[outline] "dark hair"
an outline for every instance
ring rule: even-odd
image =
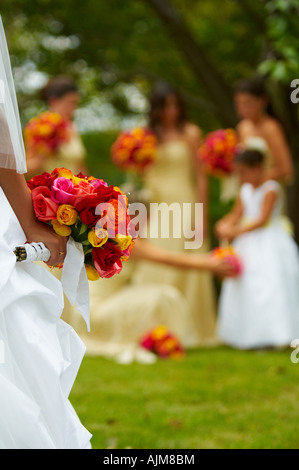
[[[258,98],[266,98],[268,102],[266,107],[266,111],[268,115],[278,120],[271,103],[266,89],[265,80],[261,77],[258,76],[253,78],[239,81],[235,86],[234,91],[236,93],[245,93],[249,94]]]
[[[183,126],[186,122],[186,111],[185,104],[179,92],[172,86],[164,81],[159,81],[161,82],[157,82],[149,98],[150,109],[149,114],[149,126],[154,132],[158,134],[158,128],[161,121],[161,113],[165,107],[167,98],[172,95],[176,97],[177,102],[179,110],[178,126]]]
[[[47,84],[43,89],[41,93],[42,99],[47,102],[52,98],[58,98],[58,99],[63,97],[69,93],[76,92],[78,91],[77,85],[71,77],[63,76],[58,76],[49,80]]]
[[[241,152],[236,155],[234,162],[236,164],[243,164],[249,167],[253,168],[262,165],[264,161],[264,157],[263,153],[257,150],[252,149],[248,149]]]

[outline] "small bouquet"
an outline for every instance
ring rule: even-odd
[[[212,250],[211,256],[213,256],[219,259],[224,259],[230,263],[233,267],[235,271],[236,276],[238,276],[242,274],[243,270],[243,266],[241,261],[235,249],[232,245],[227,245],[229,246],[220,246]]]
[[[103,180],[85,176],[81,174],[75,175],[69,170],[64,168],[57,168],[51,173],[44,173],[29,180],[27,184],[31,192],[34,209],[37,219],[52,226],[56,233],[62,236],[72,237],[74,241],[82,245],[84,254],[84,262],[88,279],[93,280],[100,278],[109,278],[118,273],[122,270],[122,262],[129,259],[135,240],[135,231],[128,213],[128,204],[126,196],[118,187],[110,186]]]
[[[155,161],[157,146],[157,139],[154,133],[150,130],[146,128],[135,128],[126,132],[122,132],[112,146],[111,151],[111,156],[113,163],[117,165],[121,169],[127,171],[132,171],[137,173],[141,173],[151,165]]]
[[[167,330],[165,326],[162,325],[157,327],[147,334],[141,339],[140,344],[141,346],[150,351],[163,358],[179,358],[183,357],[185,353],[184,349],[177,338]]]
[[[234,160],[237,154],[238,146],[238,140],[236,132],[232,129],[220,129],[208,134],[204,142],[198,150],[198,156],[208,174],[218,177],[225,176],[232,173]]]
[[[35,152],[36,153],[40,153],[49,156],[55,154],[61,145],[69,140],[69,124],[60,114],[48,111],[46,111],[35,117],[30,120],[25,127],[24,132],[24,139],[26,148]]]

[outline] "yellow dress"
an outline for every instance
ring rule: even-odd
[[[121,363],[129,363],[133,361],[144,363],[152,363],[157,359],[152,353],[145,350],[139,344],[141,339],[146,333],[160,325],[164,325],[186,345],[184,341],[192,332],[189,326],[182,323],[186,307],[185,300],[179,291],[173,286],[163,286],[156,284],[135,285],[132,281],[132,273],[135,268],[135,262],[130,260],[124,262],[122,272],[109,279],[102,279],[89,283],[90,289],[90,308],[91,330],[88,334],[83,320],[73,308],[70,323],[74,327],[86,346],[86,355],[93,356],[103,356]]]
[[[86,150],[82,142],[81,138],[75,128],[74,133],[69,141],[61,145],[55,155],[47,158],[44,166],[44,171],[50,172],[57,168],[67,168],[75,174],[79,174],[80,170],[84,165],[86,154]]]
[[[173,286],[181,292],[186,302],[186,308],[180,321],[183,329],[189,332],[187,337],[183,338],[185,344],[191,347],[202,346],[215,343],[216,307],[213,279],[209,273],[192,270],[185,270],[159,265],[153,263],[140,261],[134,271],[132,281],[137,287],[150,283]],[[151,202],[159,204],[165,202],[169,204],[178,203],[181,209],[184,203],[191,203],[193,215],[197,191],[191,148],[184,140],[176,140],[164,143],[160,145],[155,165],[149,169],[144,177],[144,185],[152,194]],[[200,253],[206,253],[209,249],[209,244],[206,240],[200,249],[186,249],[182,226],[177,225],[181,223],[174,217],[170,225],[170,238],[148,238],[148,240],[158,246],[171,252]],[[159,230],[159,221],[150,212],[148,228]],[[180,238],[176,238],[175,233],[172,229],[172,224],[178,231],[182,229]]]

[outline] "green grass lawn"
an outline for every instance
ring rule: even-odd
[[[94,449],[116,448],[151,449],[208,449],[299,448],[299,364],[292,363],[290,359],[291,351],[252,351],[244,352],[223,347],[212,349],[201,349],[188,352],[187,357],[179,361],[161,360],[151,365],[134,364],[128,365],[121,365],[102,358],[86,357],[82,364],[70,398],[83,423],[93,435],[92,444]]]

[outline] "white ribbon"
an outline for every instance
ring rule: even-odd
[[[76,242],[70,237],[67,244],[67,253],[63,264],[61,281],[63,289],[68,299],[72,305],[76,304],[77,309],[81,314],[86,323],[88,332],[90,331],[90,316],[89,293],[89,285],[84,263],[84,252],[81,244]]]

